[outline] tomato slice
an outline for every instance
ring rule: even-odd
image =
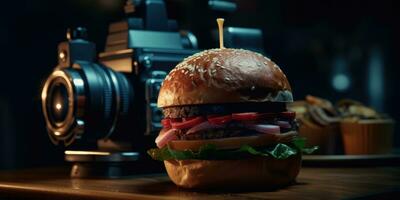
[[[241,121],[254,120],[258,119],[258,113],[254,112],[249,112],[245,113],[233,113],[232,115],[232,119],[235,120]]]
[[[289,119],[295,119],[296,115],[296,113],[294,112],[288,111],[284,111],[286,112],[281,112],[280,115],[281,117]]]
[[[259,113],[258,115],[258,119],[270,120],[274,119],[279,115],[276,113]]]
[[[234,120],[243,121],[260,120],[265,119],[267,120],[276,118],[279,115],[276,113],[263,113],[249,112],[247,113],[234,113],[233,112],[232,117]]]
[[[201,117],[196,117],[192,119],[180,122],[171,122],[171,124],[172,128],[181,129],[185,129],[190,128],[207,120],[205,118],[200,116]]]
[[[171,120],[168,118],[163,119],[161,120],[161,124],[162,124],[164,128],[171,128]]]
[[[211,124],[220,125],[225,124],[231,121],[232,121],[232,115],[228,115],[218,116],[214,115],[210,115],[208,116],[207,117],[207,118],[210,123]]]

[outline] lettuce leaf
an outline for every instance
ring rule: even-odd
[[[301,150],[302,153],[307,154],[311,154],[316,151],[317,151],[319,147],[317,146],[315,146],[307,148],[305,146],[306,142],[306,138],[302,137],[295,137],[292,142],[295,147],[300,150]]]
[[[279,143],[272,147],[255,148],[248,145],[243,145],[241,148],[233,150],[218,150],[215,145],[209,144],[204,145],[196,152],[189,150],[180,151],[171,149],[167,146],[160,149],[156,148],[148,150],[147,153],[155,160],[161,161],[174,159],[177,160],[200,159],[203,160],[214,160],[235,159],[239,159],[251,156],[257,156],[272,157],[278,159],[285,159],[291,156],[299,153],[303,153],[310,154],[319,148],[317,147],[305,148],[305,138],[296,137],[292,142],[292,144],[287,144]]]

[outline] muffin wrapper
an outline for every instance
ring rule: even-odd
[[[370,120],[365,121],[353,122],[341,122],[341,129],[345,152],[345,153],[349,155],[372,154],[384,154],[391,153],[393,148],[393,142],[394,122],[390,121]]]

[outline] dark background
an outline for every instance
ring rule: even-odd
[[[226,17],[226,25],[231,26],[261,28],[264,32],[264,43],[266,54],[276,62],[287,75],[293,88],[296,99],[302,99],[308,93],[335,101],[344,97],[353,98],[387,113],[398,121],[400,120],[398,103],[400,81],[397,77],[399,64],[398,49],[400,45],[399,16],[394,1],[353,0],[349,1],[339,0],[314,1],[306,0],[291,1],[287,0],[278,1],[265,0],[239,0],[238,11]],[[102,51],[107,33],[108,24],[124,17],[122,6],[125,2],[114,0],[39,0],[33,1],[22,0],[18,1],[1,1],[0,7],[0,168],[21,168],[63,164],[63,148],[53,146],[47,136],[40,108],[39,95],[42,82],[56,65],[56,52],[57,44],[65,39],[65,32],[68,27],[85,26],[89,31],[89,39],[97,43],[98,52]],[[181,28],[193,31],[198,37],[201,48],[214,48],[218,45],[210,39],[210,30],[216,28],[215,17],[207,7],[207,1],[167,0],[170,18],[177,19]],[[347,89],[339,91],[332,86],[332,78],[338,74],[346,74],[347,80],[339,79],[339,87],[345,87],[348,79]],[[397,133],[395,144],[400,144]]]

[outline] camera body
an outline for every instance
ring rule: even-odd
[[[195,36],[188,32],[177,32],[176,21],[169,21],[167,29],[147,30],[143,29],[143,19],[133,18],[122,22],[115,23],[110,25],[105,52],[99,54],[99,58],[100,62],[105,65],[116,71],[121,72],[131,77],[130,79],[135,82],[132,86],[137,86],[135,90],[140,91],[137,99],[145,100],[134,104],[139,106],[146,105],[144,110],[138,107],[135,108],[146,114],[146,122],[145,134],[149,135],[160,130],[160,122],[162,115],[156,104],[159,89],[164,78],[172,68],[186,57],[198,52],[197,47],[197,41]],[[127,40],[121,39],[122,38],[127,38]]]
[[[170,70],[185,58],[199,51],[197,47],[197,38],[189,31],[178,31],[177,21],[168,19],[164,2],[160,0],[128,0],[125,9],[127,16],[123,21],[112,23],[109,28],[104,52],[97,55],[95,44],[87,40],[87,32],[85,28],[77,28],[67,34],[67,41],[61,42],[58,47],[58,65],[46,80],[41,93],[43,115],[45,119],[49,137],[54,144],[64,144],[68,149],[65,153],[65,160],[73,164],[71,172],[71,177],[116,177],[148,171],[160,171],[161,164],[153,161],[148,157],[143,155],[147,149],[154,147],[154,141],[161,128],[162,113],[157,107],[157,99],[161,83]],[[262,53],[262,32],[258,29],[226,27],[224,31],[226,45],[233,48],[248,48]],[[220,14],[233,12],[237,7],[233,0],[209,0],[209,7]]]
[[[97,56],[95,44],[87,40],[86,28],[78,28],[67,34],[68,40],[59,44],[58,49],[58,65],[45,82],[42,92],[42,107],[50,139],[55,144],[64,143],[69,149],[78,150],[96,150],[113,152],[124,151],[131,151],[142,152],[153,145],[154,140],[161,128],[162,113],[157,107],[157,97],[162,81],[171,69],[186,57],[197,52],[197,41],[195,36],[189,32],[179,31],[176,21],[168,19],[164,2],[160,0],[149,0],[145,1],[128,1],[125,7],[128,16],[125,20],[110,24],[105,50]],[[134,14],[144,15],[143,19],[134,15]]]

